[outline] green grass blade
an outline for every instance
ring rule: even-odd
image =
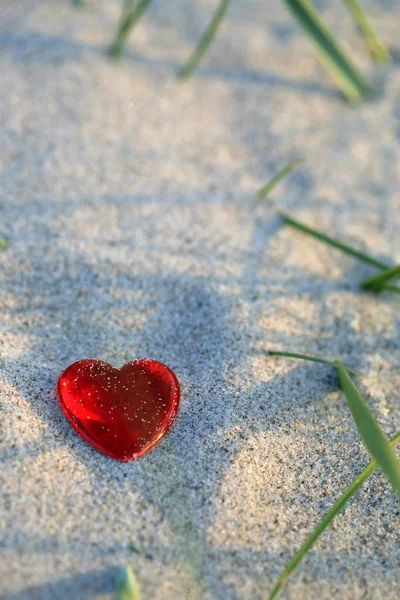
[[[109,51],[109,53],[112,58],[119,58],[125,45],[127,37],[143,14],[152,0],[140,0],[136,3],[128,0],[128,1],[124,3],[121,20],[118,29],[117,35]]]
[[[129,549],[133,552],[137,554],[141,554],[142,552],[142,551],[139,545],[134,542],[131,542],[129,545]]]
[[[386,283],[400,277],[400,266],[397,266],[386,269],[377,275],[369,278],[362,281],[361,285],[363,289],[371,289],[378,292],[383,290]]]
[[[336,369],[337,365],[337,361],[331,361],[308,355],[296,353],[279,351],[268,351],[268,354],[272,356],[280,356],[299,359],[317,363],[324,364],[331,366]],[[345,366],[340,363],[346,370],[356,375],[362,376],[362,373],[350,367]]]
[[[400,464],[384,433],[375,419],[361,395],[345,369],[338,362],[337,370],[341,386],[346,396],[354,420],[361,437],[365,445],[389,480],[392,486],[400,497]]]
[[[289,563],[276,581],[268,600],[276,600],[281,592],[288,578],[295,570],[299,564],[321,535],[334,519],[345,507],[351,499],[360,489],[365,482],[374,472],[378,465],[376,460],[372,460],[358,476],[353,481],[339,498],[328,512],[321,520],[302,546]],[[395,448],[400,441],[400,431],[389,443],[392,448]]]
[[[121,25],[125,18],[135,10],[135,5],[137,4],[138,0],[123,0],[123,4],[120,19],[120,23]]]
[[[179,70],[178,77],[182,79],[188,78],[194,71],[213,40],[227,10],[231,0],[221,0],[219,5],[207,29],[201,38],[196,48],[193,52],[184,66]]]
[[[364,10],[358,1],[359,0],[343,0],[357,25],[365,40],[365,42],[371,55],[375,61],[381,64],[387,64],[391,62],[391,57],[389,52],[382,41],[377,34]]]
[[[116,579],[116,596],[117,600],[140,600],[140,591],[138,582],[136,577],[134,573],[129,565],[126,565],[118,571]]]
[[[352,102],[358,102],[368,95],[370,91],[370,86],[364,77],[339,45],[333,35],[321,19],[318,12],[309,0],[284,0],[287,6],[305,31],[310,39],[316,47],[318,57],[329,73],[337,86],[348,99]]]
[[[5,239],[0,238],[0,248],[6,250],[9,246]]]
[[[279,214],[285,223],[305,233],[310,235],[319,240],[352,256],[368,264],[381,269],[389,269],[388,265],[369,256],[341,242],[298,221],[285,213],[279,212]]]
[[[264,199],[272,190],[278,183],[291,173],[292,173],[295,168],[300,165],[304,163],[306,159],[302,158],[294,161],[288,164],[281,170],[264,186],[258,191],[257,195],[260,199]]]

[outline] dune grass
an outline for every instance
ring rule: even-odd
[[[379,274],[369,278],[362,281],[361,285],[363,289],[370,289],[379,292],[384,290],[388,282],[400,277],[400,266],[397,265],[393,267],[385,269]]]
[[[355,63],[352,57],[344,49],[337,39],[333,32],[329,29],[311,0],[282,0],[314,46],[318,58],[329,74],[337,87],[350,102],[357,103],[368,96],[372,90],[370,84]],[[384,64],[391,62],[390,53],[378,34],[358,0],[343,0],[364,39],[370,55],[377,63]],[[123,0],[122,12],[116,35],[108,53],[113,59],[121,56],[128,37],[147,9],[152,0]],[[216,7],[213,17],[187,62],[178,72],[178,77],[184,79],[190,76],[195,70],[211,44],[232,0],[216,0]],[[72,0],[72,4],[77,8],[84,8],[86,0]]]
[[[269,351],[268,354],[272,356],[277,356],[293,358],[300,359],[321,364],[329,365],[334,368],[337,368],[337,361],[333,361],[299,353],[286,352],[280,351]],[[340,363],[342,368],[343,368],[347,371],[356,375],[363,375],[359,371]]]
[[[302,164],[307,160],[304,158],[292,161],[283,168],[274,176],[259,190],[257,194],[258,198],[263,199],[267,197],[270,193],[279,183],[296,169],[300,165]]]
[[[332,361],[302,354],[278,351],[270,351],[268,355],[283,356],[326,364],[336,368],[341,387],[344,392],[357,429],[366,447],[373,459],[349,486],[319,523],[277,579],[269,596],[269,600],[275,600],[280,594],[287,580],[335,517],[340,513],[374,470],[379,466],[387,477],[395,492],[400,498],[400,464],[393,449],[400,441],[400,432],[389,442],[380,427],[361,395],[348,374],[351,370],[339,361]]]
[[[378,64],[387,64],[391,62],[391,56],[383,41],[379,37],[367,15],[358,0],[343,0],[358,27],[358,28],[364,39],[371,56]]]
[[[284,223],[289,225],[323,242],[352,256],[365,263],[381,269],[387,269],[388,265],[342,242],[333,238],[328,235],[313,228],[297,220],[291,216],[283,212],[278,212],[279,216],[283,219]]]
[[[120,57],[124,48],[129,35],[146,10],[152,0],[124,0],[124,4],[120,21],[115,39],[110,48],[109,53],[111,57],[116,59]]]
[[[138,582],[136,577],[133,571],[129,565],[125,565],[118,570],[116,578],[116,596],[117,600],[140,600],[141,596]]]
[[[350,377],[348,373],[351,369],[338,360],[332,361],[303,354],[289,352],[275,351],[269,351],[270,355],[300,359],[330,365],[336,369],[341,387],[345,394],[355,423],[361,437],[366,447],[373,457],[377,460],[378,464],[389,480],[393,488],[400,497],[400,464],[396,457],[379,425],[359,392]]]
[[[211,21],[205,32],[203,34],[197,46],[189,58],[186,64],[179,70],[178,77],[181,79],[187,79],[195,70],[211,44],[224,17],[231,0],[221,0],[219,5],[213,16]]]
[[[351,103],[358,103],[371,93],[371,86],[354,62],[351,56],[343,48],[333,33],[327,26],[310,0],[282,0],[313,44],[318,58],[325,68],[338,88]],[[211,20],[185,65],[178,71],[178,78],[185,79],[192,75],[210,46],[225,16],[231,0],[216,0],[216,8]],[[150,4],[152,0],[124,0],[120,21],[115,38],[110,49],[110,55],[114,58],[120,57],[122,53],[128,37]],[[377,62],[386,63],[390,61],[390,55],[361,6],[357,0],[344,0],[346,5],[364,38],[371,55]],[[75,4],[81,6],[84,0],[74,0]]]
[[[340,45],[336,38],[328,28],[313,5],[309,0],[283,0],[286,5],[305,32],[315,48],[317,57],[326,69],[338,88],[350,102],[357,103],[370,94],[371,90],[370,85],[350,58]]]
[[[368,278],[360,282],[361,289],[377,292],[388,291],[396,293],[400,293],[400,289],[396,286],[388,285],[388,282],[400,277],[400,266],[393,267],[366,254],[344,243],[297,220],[291,216],[283,212],[278,212],[279,216],[283,219],[284,223],[306,234],[365,263],[377,268],[381,271],[378,275]]]
[[[337,500],[332,507],[320,521],[287,565],[275,582],[272,590],[267,600],[276,600],[279,596],[290,575],[294,572],[306,555],[318,540],[319,538],[340,512],[342,512],[350,501],[361,488],[365,482],[374,472],[378,466],[377,460],[373,459],[346,489],[343,493]],[[394,438],[389,442],[391,447],[394,448],[400,443],[400,432],[398,432]]]

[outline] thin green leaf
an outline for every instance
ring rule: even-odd
[[[380,269],[388,270],[389,265],[375,259],[343,243],[296,220],[289,215],[279,211],[279,214],[285,223],[303,232],[308,234],[321,241],[350,255],[364,262]]]
[[[140,591],[138,582],[136,577],[133,571],[129,565],[126,565],[119,570],[116,579],[116,594],[117,600],[140,600]]]
[[[268,351],[268,354],[272,356],[280,356],[299,359],[324,364],[331,366],[335,369],[337,366],[337,361],[331,361],[308,355],[301,354],[297,353],[278,351],[274,351],[270,350],[272,351]],[[350,367],[343,365],[346,370],[356,375],[361,376],[363,374],[358,371]]]
[[[354,480],[339,498],[325,516],[321,520],[302,546],[289,563],[276,581],[268,600],[276,600],[280,594],[288,578],[295,570],[299,564],[321,535],[334,519],[345,507],[351,499],[360,489],[365,482],[377,468],[378,464],[376,460],[372,460],[366,467]],[[392,448],[395,448],[400,441],[400,431],[389,443]]]
[[[381,469],[385,473],[397,494],[400,496],[400,464],[384,433],[375,419],[364,400],[345,369],[340,363],[337,363],[337,370],[341,386],[345,394],[356,425],[365,445],[371,454],[377,461]]]
[[[347,98],[352,102],[358,102],[368,95],[370,91],[370,86],[364,77],[338,43],[333,35],[321,19],[318,12],[309,0],[284,0],[286,4],[305,31],[316,48],[318,57],[327,70],[338,87]]]
[[[75,8],[83,8],[85,4],[84,0],[72,0],[72,3]]]
[[[389,52],[373,27],[367,15],[358,0],[343,0],[352,16],[365,40],[365,42],[371,55],[375,61],[381,64],[386,64],[391,62],[391,57]]]
[[[383,271],[377,275],[369,278],[362,281],[361,285],[363,289],[371,289],[378,292],[383,290],[386,284],[394,279],[398,279],[400,276],[400,266],[396,266],[394,267],[388,268]]]
[[[134,542],[131,542],[129,545],[130,550],[137,554],[141,554],[142,551],[139,545]]]
[[[269,355],[283,356],[302,359],[325,364],[332,366],[337,370],[341,386],[345,394],[356,425],[361,436],[366,446],[378,463],[384,473],[386,474],[395,490],[400,494],[400,464],[390,447],[386,438],[383,432],[370,411],[367,405],[349,376],[348,371],[353,371],[339,361],[330,361],[302,354],[276,351],[269,351]]]
[[[292,173],[295,168],[299,165],[304,163],[306,159],[302,158],[292,162],[287,165],[281,170],[264,186],[258,191],[257,195],[260,199],[264,199],[272,190],[278,183],[291,173]]]
[[[0,238],[0,248],[6,250],[9,246],[5,239]]]
[[[219,5],[207,29],[204,33],[195,49],[184,66],[179,71],[178,76],[181,80],[189,77],[197,67],[200,61],[212,42],[227,10],[231,0],[221,0]]]
[[[143,14],[152,0],[139,0],[137,3],[133,0],[126,0],[123,7],[121,20],[118,29],[117,35],[109,51],[110,56],[113,58],[119,58],[125,45],[127,37]]]

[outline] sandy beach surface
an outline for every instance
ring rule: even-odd
[[[0,597],[5,600],[81,600],[114,598],[114,576],[120,565],[130,564],[138,577],[144,600],[264,600],[275,578],[310,531],[369,460],[330,367],[266,356],[268,349],[282,349],[341,359],[365,373],[359,388],[388,436],[400,430],[400,334],[399,297],[388,293],[378,296],[359,292],[358,282],[376,271],[283,226],[275,213],[280,208],[391,264],[400,261],[400,9],[396,2],[365,2],[380,32],[393,48],[395,63],[383,71],[370,66],[363,44],[341,2],[320,2],[326,18],[380,91],[375,98],[355,110],[342,101],[316,61],[309,43],[279,1],[234,1],[216,40],[195,77],[183,85],[174,77],[211,17],[216,0],[154,2],[130,40],[123,59],[115,64],[105,55],[119,17],[119,1],[90,1],[85,11],[74,10],[67,0],[3,0],[0,10],[0,235],[10,246],[0,252],[0,389],[1,411]],[[136,357],[152,357],[170,366],[181,380],[183,399],[178,419],[165,439],[136,463],[118,463],[98,453],[75,433],[63,415],[54,392],[59,373],[69,364],[83,357],[98,357],[119,366]],[[288,584],[284,599],[396,600],[399,596],[399,505],[382,474],[376,473],[317,544]],[[287,162],[303,156],[308,160],[265,201],[256,200],[256,190]]]

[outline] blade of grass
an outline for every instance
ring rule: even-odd
[[[269,597],[269,600],[276,600],[280,594],[288,578],[295,570],[299,564],[321,535],[334,519],[345,507],[348,503],[360,489],[365,482],[377,468],[378,464],[376,460],[372,460],[358,476],[353,481],[339,498],[328,512],[321,520],[313,531],[283,571],[276,581]],[[389,443],[392,448],[396,447],[400,441],[400,433],[399,431]]]
[[[383,291],[385,284],[394,279],[398,279],[400,276],[400,265],[386,269],[377,275],[364,280],[360,283],[363,289],[371,289],[378,292]]]
[[[279,182],[291,173],[292,173],[295,168],[307,160],[303,158],[292,162],[287,165],[282,169],[265,185],[258,191],[257,195],[260,199],[264,199],[272,190]]]
[[[318,58],[325,67],[338,87],[347,98],[352,102],[358,102],[368,95],[370,88],[369,84],[361,73],[346,54],[336,40],[334,36],[323,22],[318,12],[309,0],[284,0],[287,6],[302,27],[316,48]]]
[[[388,269],[389,265],[375,259],[343,243],[338,241],[333,238],[306,225],[296,220],[289,215],[279,211],[279,214],[285,223],[303,232],[308,234],[321,241],[346,253],[364,262],[380,269]]]
[[[367,15],[358,0],[343,0],[365,40],[365,42],[372,57],[375,61],[381,64],[387,64],[391,62],[391,57],[389,52],[373,27]]]
[[[231,0],[221,0],[219,5],[208,27],[201,38],[197,46],[184,66],[179,70],[178,77],[181,79],[185,79],[189,77],[197,67],[200,61],[212,42],[227,10]]]
[[[364,400],[345,369],[339,362],[336,367],[341,386],[346,396],[354,420],[361,437],[365,445],[369,451],[389,480],[392,486],[400,497],[400,464],[384,433],[375,419]]]
[[[141,554],[142,552],[142,551],[139,545],[134,542],[131,542],[129,545],[129,549],[135,553],[137,554]]]
[[[278,351],[273,351],[271,350],[267,353],[272,356],[280,356],[299,359],[305,360],[318,363],[325,364],[331,366],[335,368],[337,367],[337,361],[331,361],[308,355],[301,354],[297,353]],[[353,374],[361,376],[363,374],[358,371],[350,367],[344,366],[345,369]]]
[[[276,351],[269,351],[269,355],[276,355],[302,359],[320,363],[327,364],[336,368],[341,386],[346,396],[354,420],[358,430],[367,448],[375,459],[377,460],[380,467],[386,475],[394,488],[400,496],[400,464],[395,455],[388,444],[386,437],[350,377],[348,371],[353,371],[339,361],[330,361],[302,354]]]
[[[6,250],[9,246],[5,239],[0,238],[0,248]]]
[[[135,10],[135,5],[137,4],[138,0],[123,0],[123,4],[120,19],[120,23],[131,13]]]
[[[117,600],[140,600],[140,591],[138,582],[136,577],[134,573],[129,565],[124,565],[126,566],[120,568],[118,572],[116,578],[116,594]]]
[[[145,11],[152,0],[139,0],[137,3],[127,0],[124,4],[122,15],[115,40],[114,41],[110,48],[109,53],[112,58],[119,58],[122,52],[128,36]]]

